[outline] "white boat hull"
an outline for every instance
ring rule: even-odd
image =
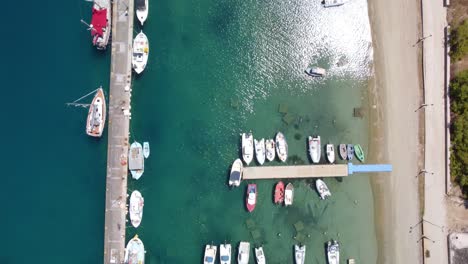
[[[130,199],[129,212],[130,218],[132,225],[136,228],[140,225],[142,218],[143,214],[144,200],[140,192],[136,190],[132,192]]]
[[[259,248],[255,248],[255,253],[257,264],[266,264],[266,260],[263,249],[262,247],[257,247]]]
[[[262,165],[264,164],[266,156],[265,149],[265,140],[262,138],[260,141],[254,140],[255,144],[255,148],[256,158],[259,164]]]
[[[241,160],[240,159],[236,159],[233,164],[231,168],[231,171],[229,179],[229,186],[231,186],[238,187],[240,184],[242,179],[242,175],[243,165]]]
[[[286,140],[284,136],[281,132],[278,132],[275,139],[276,148],[276,152],[278,157],[282,162],[286,162],[288,155],[288,145]]]
[[[147,36],[142,32],[140,32],[135,38],[133,42],[132,64],[132,67],[137,74],[140,74],[145,68],[147,64],[149,53],[149,44]]]
[[[141,177],[144,172],[144,157],[142,148],[141,144],[137,142],[133,142],[130,147],[128,157],[129,162],[128,160],[129,169],[133,178],[137,180]]]
[[[137,19],[139,20],[141,25],[143,26],[148,16],[148,8],[149,10],[148,0],[144,0],[144,8],[139,9],[137,6],[136,13]]]
[[[143,145],[143,152],[144,158],[148,158],[150,154],[150,147],[148,142],[144,142]]]
[[[306,247],[305,245],[301,246],[295,245],[295,263],[298,264],[304,264],[305,262]]]
[[[330,193],[329,189],[323,180],[319,179],[317,179],[316,182],[316,188],[318,193],[320,194],[321,198],[322,199],[326,199],[326,198],[331,196],[331,191]]]
[[[328,144],[327,143],[326,148],[327,159],[329,163],[334,163],[335,161],[335,152],[333,144]]]
[[[249,260],[250,252],[250,243],[248,242],[240,242],[239,248],[238,251],[238,264],[248,264]]]
[[[320,161],[321,153],[321,149],[320,136],[314,137],[309,136],[308,138],[309,146],[309,152],[311,159],[313,163],[319,163]]]
[[[329,241],[328,244],[327,250],[328,264],[339,264],[339,245],[337,241]]]
[[[136,234],[135,237],[131,239],[128,243],[125,251],[124,262],[130,264],[144,264],[145,262],[145,251],[143,243],[138,237]]]
[[[289,206],[293,204],[294,192],[294,188],[292,184],[293,183],[288,183],[285,190],[284,196],[284,200],[285,206]]]
[[[252,162],[254,153],[253,137],[252,133],[247,133],[249,134],[243,133],[242,136],[242,154],[244,162],[248,165]]]
[[[97,91],[89,107],[86,126],[86,132],[89,136],[96,137],[101,137],[105,127],[106,115],[106,103],[104,93],[101,86]]]
[[[266,155],[266,159],[269,161],[273,161],[275,158],[275,143],[273,139],[267,139],[265,143]]]
[[[220,263],[223,264],[231,264],[231,245],[229,244],[221,244],[220,247]]]

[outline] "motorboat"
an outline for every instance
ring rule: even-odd
[[[132,64],[132,67],[137,74],[140,74],[145,68],[147,64],[149,53],[149,44],[147,36],[141,31],[134,39],[133,42]]]
[[[294,187],[292,183],[288,183],[286,186],[285,193],[284,202],[286,207],[287,206],[292,205],[293,201],[294,191]]]
[[[256,158],[259,164],[262,165],[265,161],[266,156],[265,149],[265,140],[262,138],[260,141],[254,140],[255,146],[255,150]]]
[[[334,145],[332,144],[327,144],[326,147],[326,151],[327,159],[329,163],[334,163],[335,161],[335,154]]]
[[[232,165],[229,180],[229,186],[239,187],[242,177],[243,164],[241,160],[240,159],[236,159]]]
[[[111,0],[93,0],[92,15],[91,21],[89,25],[82,21],[84,24],[88,25],[92,38],[92,42],[96,49],[101,50],[106,50],[110,38],[112,25],[111,20],[111,15],[112,11],[111,4]]]
[[[253,137],[252,133],[247,133],[249,134],[243,133],[242,136],[242,143],[241,141],[242,147],[242,154],[244,162],[248,165],[250,164],[253,159],[254,146],[253,143]]]
[[[220,247],[220,263],[223,264],[231,264],[231,245],[229,244],[221,244]]]
[[[255,248],[255,253],[257,264],[266,264],[266,259],[264,254],[263,247],[257,247],[259,248]]]
[[[217,246],[213,245],[206,245],[204,255],[204,264],[214,264],[215,262],[217,250]]]
[[[347,147],[347,156],[348,160],[352,161],[351,160],[353,159],[354,155],[354,146],[352,144],[348,144]]]
[[[275,158],[275,143],[273,139],[268,139],[265,141],[266,155],[266,159],[269,161],[273,161]]]
[[[257,185],[255,184],[248,184],[247,188],[246,201],[246,206],[248,211],[251,212],[255,209],[257,196]]]
[[[275,139],[276,149],[277,154],[280,161],[285,162],[288,156],[288,145],[286,140],[284,136],[281,132],[278,132]]]
[[[322,68],[318,67],[310,67],[305,70],[305,72],[306,74],[313,77],[324,77],[326,74],[326,70]]]
[[[137,18],[140,22],[142,26],[146,20],[148,15],[148,0],[135,0],[136,14]]]
[[[238,264],[248,264],[249,260],[250,252],[250,243],[248,242],[242,242],[241,240],[238,250]]]
[[[106,103],[104,93],[102,87],[98,88],[94,97],[89,107],[86,126],[86,132],[89,136],[96,137],[101,137],[105,126],[106,116]]]
[[[143,154],[142,145],[138,142],[134,141],[131,145],[129,150],[128,161],[129,159],[128,166],[128,167],[130,171],[133,178],[137,180],[141,177],[144,171],[144,158]]]
[[[280,204],[284,202],[285,190],[284,182],[280,181],[276,184],[275,188],[274,197],[274,203],[276,204]]]
[[[135,235],[128,243],[126,248],[125,251],[124,259],[124,263],[129,264],[144,264],[145,260],[145,251],[143,243],[138,237],[138,235]]]
[[[360,144],[356,144],[355,146],[354,144],[355,155],[358,160],[362,162],[363,162],[365,161],[365,157],[364,152]]]
[[[295,245],[295,263],[298,264],[304,264],[305,262],[306,247],[305,245],[299,246],[300,245]]]
[[[144,158],[148,158],[150,154],[150,147],[149,142],[144,142],[143,145],[143,152]]]
[[[143,215],[144,199],[139,191],[135,190],[136,191],[133,191],[130,197],[130,201],[129,210],[130,218],[132,225],[136,228],[140,225],[142,218]]]
[[[323,180],[319,179],[317,179],[316,182],[316,188],[321,197],[321,199],[326,199],[326,198],[331,196],[331,191],[330,193],[329,189]]]
[[[308,137],[309,147],[309,154],[313,163],[318,163],[320,162],[321,152],[321,147],[320,136],[316,136],[312,137],[310,136]]]
[[[340,144],[339,147],[339,151],[341,159],[346,160],[347,158],[347,148],[346,144]]]
[[[324,7],[333,7],[340,6],[346,3],[348,1],[346,0],[325,0],[322,2]]]
[[[335,240],[331,241],[328,241],[327,250],[328,264],[339,264],[339,243]]]

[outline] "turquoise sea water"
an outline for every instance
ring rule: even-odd
[[[239,156],[239,133],[252,130],[256,138],[269,138],[281,130],[288,139],[290,155],[297,155],[296,162],[309,163],[306,153],[306,137],[310,134],[321,134],[323,143],[359,142],[367,148],[367,119],[352,118],[353,107],[366,106],[366,88],[372,54],[366,1],[352,1],[347,8],[322,9],[317,1],[199,1],[150,1],[150,15],[144,29],[150,40],[150,61],[142,76],[136,77],[133,85],[131,136],[134,140],[151,142],[151,151],[142,180],[129,182],[130,191],[139,189],[145,198],[145,209],[142,223],[137,231],[147,250],[147,263],[200,263],[205,243],[230,241],[235,247],[242,240],[255,245],[263,244],[268,263],[293,263],[294,235],[307,245],[306,263],[326,263],[324,244],[328,239],[338,239],[342,244],[341,258],[355,257],[359,263],[376,263],[376,255],[372,195],[368,176],[355,176],[341,180],[325,179],[333,194],[331,200],[321,201],[309,181],[293,181],[296,188],[294,206],[287,208],[272,205],[273,181],[258,181],[259,194],[257,207],[252,214],[244,209],[245,185],[230,191],[226,184],[231,162]],[[106,136],[98,140],[87,137],[84,132],[85,109],[65,107],[65,103],[73,100],[101,85],[108,88],[110,52],[100,54],[91,47],[88,33],[78,20],[89,17],[89,4],[80,0],[56,5],[33,2],[28,9],[24,27],[29,33],[26,37],[10,27],[5,29],[12,38],[19,39],[15,46],[20,52],[5,53],[4,78],[7,82],[2,109],[6,120],[1,131],[7,145],[1,159],[9,166],[5,171],[2,197],[5,205],[2,219],[4,238],[0,244],[0,263],[101,263],[103,256]],[[302,72],[310,62],[328,69],[329,77],[319,80],[309,78]],[[280,103],[287,107],[286,124],[278,111]],[[293,225],[300,221],[304,227],[298,236]],[[127,231],[128,239],[137,232],[129,223]],[[15,102],[19,97],[22,103],[19,110]]]

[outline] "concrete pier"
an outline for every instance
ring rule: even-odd
[[[111,51],[111,65],[110,84],[108,100],[108,143],[107,166],[106,189],[105,220],[104,245],[104,263],[124,263],[125,245],[127,182],[128,169],[127,164],[127,158],[129,146],[130,105],[131,91],[131,77],[132,71],[131,67],[132,45],[133,38],[134,4],[134,0],[114,0],[112,12],[112,38]]]

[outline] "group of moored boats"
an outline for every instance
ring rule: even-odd
[[[255,155],[257,162],[261,165],[263,165],[265,161],[273,161],[277,155],[280,161],[285,162],[287,158],[288,154],[288,145],[284,136],[280,131],[276,135],[275,140],[271,139],[266,140],[263,138],[259,140],[254,139],[252,133],[250,132],[248,133],[242,133],[241,135],[242,157],[245,163],[248,165],[252,162],[254,155]]]
[[[340,253],[339,250],[339,242],[335,240],[327,241],[327,256],[328,264],[339,264]],[[250,243],[241,241],[238,248],[237,261],[238,264],[248,264],[250,256]],[[213,264],[216,262],[217,254],[217,245],[205,245],[205,250],[203,260],[203,264]],[[231,255],[231,244],[225,244],[220,244],[220,249],[219,258],[221,264],[230,264],[232,260]],[[306,255],[306,245],[294,245],[294,256],[296,264],[304,264]],[[256,264],[266,264],[266,257],[262,246],[254,248],[255,254]]]
[[[355,155],[359,161],[364,162],[365,158],[364,152],[360,144],[353,145],[351,144],[339,144],[339,152],[341,159],[346,160],[352,160]],[[309,153],[310,157],[313,163],[319,163],[321,158],[321,141],[320,136],[308,136]],[[335,163],[335,149],[334,145],[329,143],[325,145],[326,158],[329,163]]]

